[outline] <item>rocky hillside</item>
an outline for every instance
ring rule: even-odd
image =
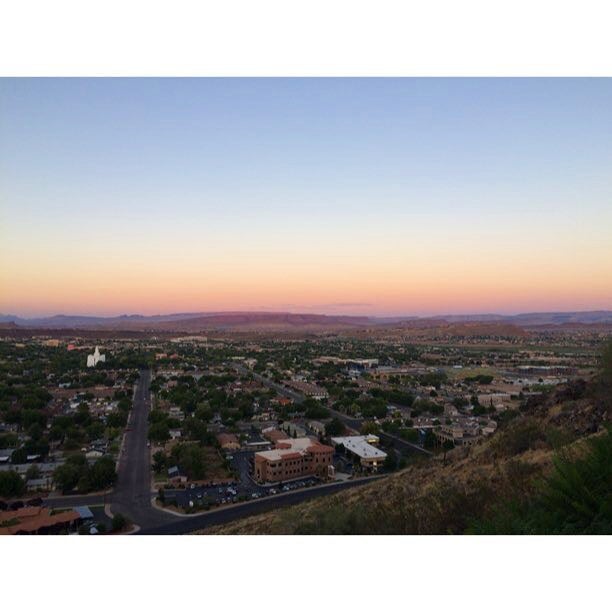
[[[471,449],[456,449],[447,454],[446,463],[441,456],[413,463],[408,468],[374,483],[289,508],[267,513],[203,532],[230,534],[451,534],[474,533],[612,533],[612,434],[609,428],[612,388],[598,379],[590,382],[577,381],[527,405],[522,413],[506,424],[487,442]]]

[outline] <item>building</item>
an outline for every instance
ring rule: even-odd
[[[333,473],[333,466],[332,462],[334,451],[332,447],[321,444],[309,438],[303,438],[289,439],[277,442],[274,449],[255,453],[254,460],[254,477],[259,482],[283,482],[310,476],[316,476],[325,480]]]
[[[493,392],[494,393],[482,394],[478,394],[478,403],[482,406],[489,408],[489,407],[493,407],[499,410],[503,410],[508,407],[511,401],[511,394],[501,392],[497,393]]]
[[[101,362],[105,362],[105,355],[100,354],[98,346],[96,346],[94,353],[87,356],[87,367],[94,367]]]
[[[437,440],[441,445],[445,442],[452,442],[456,446],[471,446],[480,442],[482,438],[479,424],[474,420],[454,420],[449,424],[445,424],[433,431]]]
[[[41,534],[55,534],[67,531],[74,531],[81,521],[79,513],[74,510],[62,511],[55,513],[49,508],[37,506],[27,506],[13,511],[0,512],[0,535]]]
[[[318,435],[324,435],[325,433],[325,425],[322,423],[318,421],[313,420],[308,422],[308,427],[309,427],[311,431]]]
[[[169,481],[173,484],[181,484],[187,482],[187,476],[183,474],[180,470],[178,466],[171,466],[167,471]]]
[[[287,433],[289,437],[297,438],[301,438],[306,436],[306,431],[305,427],[295,423],[289,421],[285,421],[281,426],[282,430]]]
[[[307,382],[291,380],[292,381],[285,381],[285,385],[299,392],[308,397],[318,400],[328,399],[329,395],[328,391],[324,388],[318,386]]]
[[[365,371],[373,369],[378,367],[379,361],[378,359],[350,359],[346,361],[349,370],[361,371]]]
[[[268,427],[270,428],[263,429],[261,433],[262,433],[263,437],[270,441],[270,442],[275,443],[281,440],[286,440],[289,436],[283,431],[279,430],[274,427]]]
[[[362,468],[373,471],[377,471],[384,461],[387,456],[387,454],[374,446],[373,443],[378,443],[378,437],[374,435],[356,436],[333,437],[332,442],[343,447],[345,451],[357,458]]]
[[[229,433],[219,433],[216,437],[221,449],[225,451],[231,451],[240,449],[240,443],[236,435]]]
[[[179,421],[183,421],[185,419],[185,415],[183,411],[179,407],[175,406],[171,406],[168,411],[168,414],[171,419],[175,419]]]

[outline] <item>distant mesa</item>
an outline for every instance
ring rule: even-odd
[[[110,317],[60,315],[29,319],[11,315],[0,315],[0,329],[10,330],[21,329],[62,330],[73,329],[97,331],[148,332],[185,332],[190,333],[209,330],[282,331],[310,331],[338,329],[401,327],[406,329],[453,328],[458,332],[462,330],[468,335],[477,334],[480,328],[485,332],[491,332],[494,326],[499,326],[499,332],[524,329],[576,327],[587,326],[612,326],[612,311],[551,312],[541,313],[527,313],[512,315],[484,314],[451,315],[424,317],[407,316],[387,317],[336,315],[280,312],[254,312],[229,311],[221,312],[179,313],[149,316],[136,314]]]

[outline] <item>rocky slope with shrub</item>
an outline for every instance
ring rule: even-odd
[[[288,508],[266,513],[202,532],[224,534],[454,534],[477,533],[612,533],[612,435],[609,424],[612,401],[612,376],[603,373],[591,381],[577,380],[547,395],[531,399],[516,417],[503,425],[495,435],[477,447],[456,449],[448,453],[445,462],[442,456],[416,461],[403,470],[374,483]]]

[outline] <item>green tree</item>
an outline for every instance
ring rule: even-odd
[[[447,452],[455,448],[455,443],[451,440],[445,440],[442,445],[443,451],[443,464],[446,465],[446,462]]]
[[[164,452],[160,450],[154,453],[153,458],[153,467],[154,471],[158,474],[162,472],[166,465],[166,456]]]
[[[81,472],[77,466],[76,466],[67,462],[66,463],[56,468],[53,475],[53,479],[56,487],[64,493],[73,490],[76,486],[81,476]]]
[[[87,477],[90,489],[97,490],[101,490],[110,487],[116,482],[117,476],[115,469],[115,462],[110,456],[106,456],[100,458],[92,465],[87,474]]]
[[[342,434],[344,430],[344,426],[340,420],[336,416],[325,426],[325,432],[328,437],[334,436],[338,436]]]
[[[170,435],[168,426],[166,422],[157,422],[150,425],[148,436],[151,441],[162,444],[166,442],[170,439]]]
[[[27,460],[27,450],[23,447],[18,449],[14,450],[11,456],[11,462],[14,464],[24,464]]]
[[[125,516],[120,513],[118,513],[113,516],[112,521],[112,531],[117,532],[122,530],[128,525],[128,521]]]
[[[397,466],[397,454],[395,450],[391,447],[386,451],[387,455],[385,459],[383,464],[383,468],[387,471],[394,471]]]
[[[119,412],[114,412],[108,415],[106,422],[109,427],[119,428],[124,427],[127,423],[127,416],[125,413],[117,411]]]
[[[17,473],[11,470],[0,472],[0,497],[8,498],[21,496],[25,490],[25,483]]]

